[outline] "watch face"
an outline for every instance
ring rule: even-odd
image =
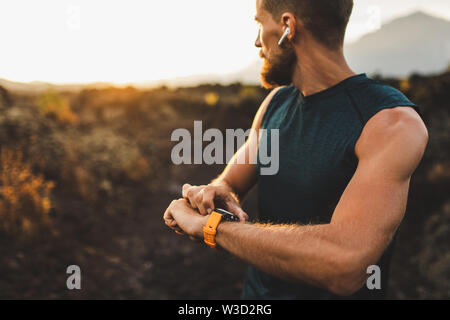
[[[236,222],[240,221],[238,217],[234,214],[223,209],[215,209],[216,212],[222,215],[222,219],[223,221]]]

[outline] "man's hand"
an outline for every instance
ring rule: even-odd
[[[185,199],[180,199],[172,201],[172,202],[167,209],[164,214],[164,220],[167,226],[168,226],[178,234],[186,234],[192,238],[199,239],[203,239],[203,226],[207,223],[208,216],[202,216],[194,209],[191,206]]]
[[[194,209],[198,209],[199,213],[204,216],[209,214],[216,208],[216,204],[219,203],[224,206],[225,209],[237,215],[241,221],[247,221],[249,217],[242,209],[232,192],[226,186],[213,184],[200,186],[192,186],[189,184],[184,184],[182,190],[183,198],[187,200]]]

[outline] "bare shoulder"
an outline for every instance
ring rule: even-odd
[[[368,121],[355,147],[355,151],[360,161],[362,160],[381,159],[388,164],[403,166],[406,172],[410,171],[414,171],[423,156],[428,140],[428,131],[423,121],[414,109],[410,107],[399,106],[394,108],[382,110]]]
[[[423,121],[414,109],[410,107],[406,107],[398,106],[398,107],[383,110],[378,113],[369,120],[364,128],[360,138],[357,144],[357,149],[364,149],[365,146],[369,146],[373,147],[378,145],[382,146],[387,144],[387,142],[395,140],[401,140],[406,138],[411,142],[426,144],[428,140],[428,131]]]

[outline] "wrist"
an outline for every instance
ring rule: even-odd
[[[206,224],[209,218],[209,215],[205,216],[201,216],[199,217],[198,226],[196,229],[195,235],[194,236],[199,239],[204,239],[204,233],[203,228]]]
[[[220,223],[217,229],[217,233],[216,238],[217,241],[217,236],[219,233],[223,233],[225,229],[226,231],[228,227],[229,226],[233,224],[232,222],[222,221],[224,222]]]
[[[204,241],[209,247],[214,248],[218,248],[216,239],[220,231],[227,225],[231,223],[239,223],[239,218],[232,213],[222,209],[217,209],[209,216],[205,226],[203,227],[204,235]]]

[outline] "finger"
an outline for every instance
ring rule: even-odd
[[[187,198],[187,191],[192,187],[191,185],[186,183],[186,185],[185,183],[182,187],[182,196],[183,198]]]
[[[176,230],[181,230],[176,223],[177,222],[171,221],[165,221],[166,226],[175,231]]]
[[[176,223],[173,225],[174,224],[168,225],[170,229],[171,229],[176,232],[183,233],[183,234],[185,233]]]
[[[204,210],[208,213],[206,214],[211,214],[211,213],[215,208],[214,201],[215,195],[215,191],[214,189],[209,187],[205,187],[203,190],[203,195],[202,204],[204,208]]]
[[[172,216],[168,216],[166,217],[165,215],[164,220],[165,224],[170,228],[173,229],[177,228],[179,229],[178,225],[175,219],[174,220]]]
[[[174,220],[170,213],[169,214],[169,210],[167,209],[164,214],[163,217],[163,221],[164,219],[165,224],[169,226],[170,222]]]
[[[241,208],[239,208],[237,209],[238,213],[237,214],[241,222],[245,222],[249,220],[249,218],[248,214],[244,212]]]
[[[248,221],[249,217],[242,209],[238,204],[233,201],[231,202],[230,202],[227,204],[231,207],[231,211],[238,216],[241,222],[243,222]]]
[[[169,206],[165,211],[163,215],[163,219],[166,220],[169,218],[169,213],[168,213],[170,205]]]
[[[195,201],[196,203],[200,214],[204,216],[208,214],[208,213],[205,208],[203,202],[204,189],[198,193],[195,197]]]
[[[163,216],[163,220],[164,220],[166,224],[171,223],[173,221],[175,221],[174,217],[172,215],[170,208],[168,208],[165,212]]]
[[[186,193],[186,198],[194,210],[198,208],[198,205],[195,198],[199,190],[199,187],[192,187],[192,186],[186,190],[185,195]]]
[[[166,225],[170,228],[175,231],[183,232],[184,234],[184,231],[180,228],[175,220],[168,220],[167,222],[166,220]]]
[[[178,226],[176,221],[174,220],[168,220],[167,223],[169,227],[176,227]]]
[[[163,217],[164,220],[173,220],[172,214],[171,211],[176,202],[176,200],[175,200],[171,201],[171,202],[168,207],[165,211]]]
[[[185,234],[184,233],[177,230],[174,230],[176,234],[181,235],[179,236],[184,236]]]
[[[180,227],[176,226],[171,228],[173,229],[172,230],[176,231],[177,232],[185,234],[185,233]]]

